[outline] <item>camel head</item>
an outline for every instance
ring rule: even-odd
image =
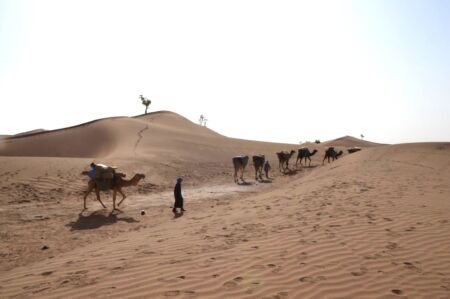
[[[135,174],[132,180],[133,182],[132,186],[133,185],[136,186],[140,180],[145,178],[145,175],[143,174],[137,173],[139,174]]]
[[[318,152],[317,149],[314,149],[311,154],[311,156],[317,153]]]

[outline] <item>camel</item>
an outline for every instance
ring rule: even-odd
[[[122,187],[136,186],[141,179],[145,178],[145,174],[135,174],[131,180],[127,180],[123,179],[126,175],[122,173],[115,173],[114,177],[113,182],[109,187],[110,190],[113,190],[113,210],[116,210],[116,195],[118,191],[122,196],[122,198],[118,204],[119,207],[126,197],[126,195],[122,191]],[[84,197],[84,209],[87,209],[86,204],[86,199],[89,194],[95,189],[97,199],[105,209],[107,207],[103,203],[100,198],[99,189],[101,188],[97,188],[97,182],[93,179],[88,180],[88,188],[86,193]],[[88,171],[83,171],[82,174],[87,175]]]
[[[287,168],[289,170],[288,164],[291,157],[295,152],[294,150],[291,150],[291,152],[284,151],[278,152],[276,153],[279,161],[279,168],[280,172],[282,169],[284,173]],[[286,167],[283,166],[286,165]]]
[[[311,161],[310,157],[316,154],[317,152],[317,150],[315,148],[311,153],[308,148],[304,147],[299,149],[298,150],[298,154],[297,156],[296,167],[298,162],[300,159],[300,165],[302,165],[302,160],[304,157],[305,161],[305,166],[306,164],[306,159],[310,160],[309,161],[309,167],[311,163]]]
[[[239,183],[238,177],[237,173],[240,172],[240,178],[244,183],[243,175],[246,165],[247,167],[249,157],[241,155],[242,156],[236,156],[232,158],[232,160],[234,168],[234,179],[235,183]]]
[[[361,150],[361,148],[357,147],[351,147],[353,148],[349,148],[347,149],[348,153],[354,153]]]
[[[258,176],[261,181],[262,181],[262,173],[263,167],[265,163],[265,156],[263,155],[255,155],[252,157],[255,170],[255,180],[258,180]],[[259,172],[259,177],[258,175]]]
[[[326,158],[327,160],[328,158],[328,163],[330,163],[330,157],[332,160],[333,161],[343,154],[343,152],[342,150],[338,152],[333,148],[335,147],[330,147],[326,150],[325,155],[323,161],[323,165]]]

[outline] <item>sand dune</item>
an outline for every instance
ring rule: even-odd
[[[313,167],[292,167],[289,175],[280,173],[274,162],[271,181],[255,183],[250,167],[246,173],[248,185],[233,184],[229,157],[236,153],[264,153],[273,160],[277,150],[297,149],[296,145],[266,143],[232,139],[191,123],[179,115],[167,111],[133,118],[106,119],[86,125],[9,140],[1,151],[0,164],[1,190],[0,227],[1,245],[0,298],[11,298],[272,298],[450,298],[450,178],[450,143],[438,143],[364,146],[363,150],[322,166],[323,152],[327,144],[317,145],[318,153],[313,158]],[[78,174],[92,158],[118,164],[128,172],[144,171],[148,178],[137,188],[131,189],[122,211],[110,214],[110,210],[102,210],[96,201],[88,201],[89,209],[81,213],[81,198],[86,180]],[[186,175],[185,195],[187,212],[179,218],[170,213],[173,179],[178,172]],[[95,136],[95,132],[109,132],[105,146],[95,142],[90,150],[75,151],[77,144],[70,138]],[[353,139],[346,137],[332,143],[344,148],[356,146]],[[20,147],[18,142],[31,148],[21,151],[22,157],[12,156]],[[66,138],[73,145],[72,149],[63,145]],[[58,150],[39,143],[51,142]],[[60,152],[61,157],[42,157]],[[142,208],[148,212],[144,217],[139,214]],[[110,208],[110,200],[104,200]]]
[[[360,139],[350,136],[345,136],[336,139],[324,142],[323,141],[323,145],[329,146],[342,147],[348,148],[353,147],[360,147],[362,148],[379,146],[383,145],[383,144],[372,142],[365,140]]]

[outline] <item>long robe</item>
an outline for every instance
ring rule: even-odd
[[[174,195],[175,199],[174,208],[183,208],[183,198],[181,192],[181,183],[179,182],[177,182],[174,189]]]

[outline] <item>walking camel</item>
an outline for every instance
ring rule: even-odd
[[[240,172],[240,178],[244,183],[243,175],[246,165],[247,167],[249,157],[241,155],[242,156],[236,156],[232,158],[232,160],[234,168],[234,179],[235,183],[239,184],[238,176],[238,172]]]
[[[263,167],[265,163],[265,156],[263,155],[255,155],[252,157],[255,170],[255,180],[258,180],[258,176],[261,181],[263,180],[262,175]]]
[[[284,151],[278,152],[276,153],[279,161],[279,168],[280,172],[282,169],[284,173],[287,168],[289,170],[288,164],[291,157],[295,152],[294,150],[289,151],[291,152]],[[286,167],[283,166],[285,165]]]
[[[308,148],[304,147],[299,149],[298,150],[298,154],[297,156],[296,167],[298,162],[300,159],[300,165],[302,165],[302,159],[305,159],[305,166],[306,164],[306,159],[310,160],[309,161],[309,167],[311,163],[311,161],[310,157],[316,154],[317,152],[317,150],[315,148],[311,153]]]
[[[122,198],[118,204],[118,207],[125,200],[126,196],[123,192],[121,188],[132,186],[136,186],[140,180],[145,178],[145,174],[135,174],[132,179],[128,180],[122,179],[126,175],[122,173],[115,173],[112,184],[111,183],[108,190],[113,190],[113,210],[116,210],[116,196],[117,192],[121,194]],[[88,188],[86,193],[84,197],[84,209],[87,209],[86,204],[86,199],[89,194],[95,189],[96,197],[103,207],[103,208],[107,208],[103,203],[100,198],[99,189],[95,180],[91,179],[88,182]],[[83,171],[82,174],[87,176],[88,172],[87,171]]]
[[[335,147],[330,147],[326,150],[325,155],[323,161],[323,165],[326,158],[327,160],[328,158],[328,163],[330,163],[330,157],[332,160],[333,161],[343,154],[343,152],[342,150],[338,152],[333,148]]]

